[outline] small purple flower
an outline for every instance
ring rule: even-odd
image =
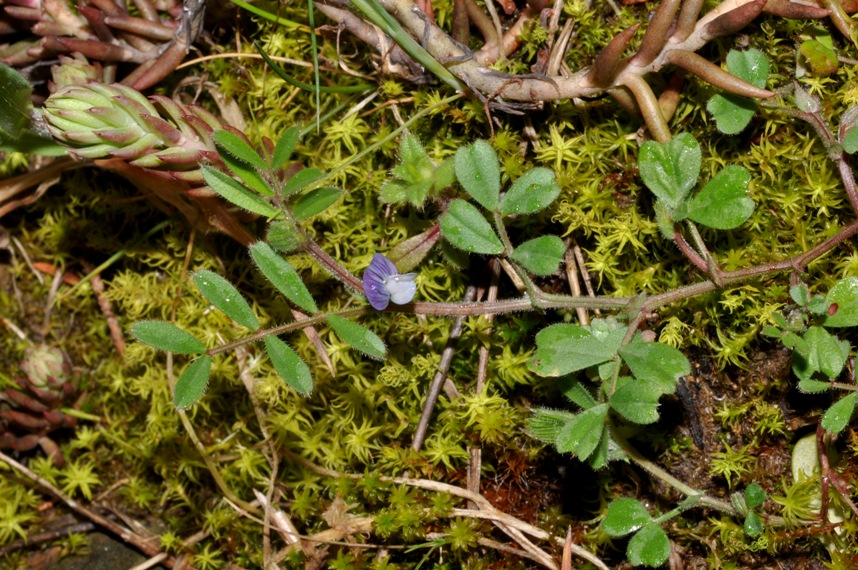
[[[363,283],[366,296],[373,308],[383,311],[391,301],[396,304],[405,304],[411,302],[416,293],[416,273],[399,274],[394,264],[382,254],[375,254],[369,266],[363,276]]]

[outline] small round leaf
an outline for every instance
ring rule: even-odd
[[[634,566],[660,567],[666,562],[670,553],[670,545],[668,537],[657,523],[651,522],[642,527],[640,531],[632,537],[627,548],[627,557]]]
[[[613,537],[620,537],[635,531],[647,523],[651,521],[651,516],[645,506],[635,499],[629,498],[621,498],[613,501],[609,504],[605,518],[602,523],[602,527],[606,534]]]

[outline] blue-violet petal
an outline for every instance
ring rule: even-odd
[[[369,266],[366,270],[363,276],[363,282],[365,294],[372,307],[378,310],[384,310],[388,305],[390,300],[391,294],[385,283],[388,278],[397,275],[397,270],[393,263],[382,254],[375,254]]]

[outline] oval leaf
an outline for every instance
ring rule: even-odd
[[[858,326],[858,277],[848,277],[837,282],[829,292],[826,298],[829,305],[829,313],[825,318],[823,324],[827,327],[849,327]]]
[[[318,309],[311,295],[296,270],[267,244],[263,242],[258,242],[250,247],[251,256],[259,269],[277,290],[302,309],[311,313],[316,313]]]
[[[682,133],[666,144],[649,141],[645,142],[640,150],[639,163],[640,175],[647,187],[661,200],[671,208],[675,208],[682,203],[696,183],[700,172],[701,162],[701,150],[695,138],[690,133]]]
[[[854,411],[858,397],[858,393],[854,392],[842,398],[828,409],[823,416],[821,423],[822,427],[830,433],[836,434],[841,432],[849,422]]]
[[[651,521],[651,516],[645,506],[635,499],[629,498],[621,498],[613,501],[608,505],[606,516],[602,523],[602,528],[606,534],[612,537],[621,537],[637,530],[647,523]]]
[[[213,133],[213,139],[220,155],[228,154],[248,164],[261,170],[267,169],[267,166],[260,156],[242,138],[235,134],[226,130],[219,130]]]
[[[549,169],[538,167],[527,172],[515,181],[500,203],[500,210],[503,215],[518,214],[530,214],[540,211],[552,203],[560,193],[560,188],[557,183],[554,172]]]
[[[299,135],[299,129],[294,126],[286,130],[277,141],[271,161],[271,166],[274,170],[281,168],[290,157],[298,141]]]
[[[208,270],[200,270],[193,277],[194,282],[205,298],[214,306],[229,317],[250,330],[259,330],[259,323],[251,308],[245,299],[231,283],[219,275]]]
[[[357,350],[373,358],[380,359],[384,359],[386,352],[386,348],[383,341],[376,335],[367,329],[355,323],[337,315],[329,315],[327,318],[328,323],[331,327],[342,340]]]
[[[269,358],[278,374],[284,381],[288,385],[303,395],[309,395],[313,389],[313,380],[309,367],[289,346],[275,335],[268,335],[263,338]]]
[[[529,271],[537,275],[549,275],[555,272],[563,258],[566,248],[562,240],[558,236],[548,235],[529,240],[515,249],[511,257]]]
[[[503,246],[492,228],[477,208],[464,200],[458,199],[452,201],[448,210],[440,219],[442,234],[447,240],[456,247],[472,253],[491,254],[499,254],[503,252]]]
[[[466,192],[477,202],[489,210],[496,210],[500,188],[500,172],[496,152],[488,142],[483,140],[479,140],[470,145],[459,148],[455,156],[455,171],[457,179]]]
[[[400,273],[406,273],[416,267],[428,254],[440,237],[440,224],[435,224],[429,229],[402,242],[395,246],[387,253],[387,257],[392,261]]]
[[[248,188],[224,173],[206,165],[202,165],[201,170],[205,181],[211,188],[226,200],[244,209],[268,218],[276,217],[278,210]]]
[[[293,216],[296,221],[302,221],[310,218],[320,213],[336,202],[344,193],[342,190],[332,187],[321,187],[313,190],[300,197],[296,202],[292,208],[292,212]]]
[[[189,365],[185,370],[176,383],[173,400],[176,407],[182,409],[187,408],[196,403],[206,390],[209,379],[212,361],[211,357],[207,356],[201,356]]]
[[[138,321],[132,326],[131,333],[137,340],[160,350],[178,353],[191,354],[203,354],[206,349],[205,344],[189,333],[170,323],[152,320],[154,321]]]
[[[286,183],[283,187],[281,192],[282,196],[286,197],[299,191],[309,185],[323,176],[323,172],[321,170],[314,168],[304,168],[293,175]]]
[[[730,165],[719,172],[709,181],[703,189],[688,205],[688,217],[701,224],[712,228],[725,230],[737,227],[746,221],[754,211],[754,202],[747,194],[747,187],[750,180],[750,175],[747,170],[740,166]]]
[[[273,192],[259,172],[267,170],[267,166],[261,157],[239,136],[226,130],[214,132],[213,138],[219,155],[230,170],[234,173],[249,187],[259,193],[268,196],[272,196]]]
[[[643,526],[630,540],[627,549],[628,560],[635,566],[661,567],[667,560],[670,553],[670,545],[668,537],[657,523],[651,522]]]

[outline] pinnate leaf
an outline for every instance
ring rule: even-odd
[[[318,312],[317,305],[296,270],[280,255],[264,242],[258,242],[250,247],[251,256],[259,269],[277,290],[302,309],[311,313]]]
[[[231,283],[219,275],[208,270],[200,270],[194,275],[193,280],[197,287],[206,299],[215,307],[232,319],[251,330],[256,330],[260,327],[256,316],[245,299]]]
[[[227,154],[261,170],[267,169],[267,166],[260,156],[240,137],[232,132],[225,130],[218,130],[212,136],[219,154],[222,156]]]
[[[443,236],[457,248],[473,253],[490,254],[499,254],[503,252],[503,246],[492,228],[477,208],[468,202],[460,199],[452,200],[447,212],[442,217],[440,222]]]
[[[191,363],[185,370],[176,383],[173,399],[176,407],[182,409],[188,408],[196,403],[206,390],[210,375],[212,361],[211,357],[206,355],[198,358]]]
[[[386,348],[382,340],[372,332],[358,324],[336,315],[329,315],[327,318],[328,323],[331,327],[342,340],[357,350],[373,358],[380,359],[384,359],[386,352]]]
[[[497,156],[493,147],[486,140],[477,140],[473,144],[459,148],[455,156],[455,171],[457,179],[466,192],[478,203],[489,210],[497,209],[500,186],[500,173]]]
[[[267,170],[267,166],[261,157],[239,136],[229,131],[221,130],[214,133],[213,138],[219,155],[232,172],[236,174],[247,186],[259,193],[268,196],[272,196],[273,192],[259,172]]]
[[[159,321],[151,320],[149,321],[138,321],[132,326],[131,333],[137,340],[160,350],[188,354],[203,354],[206,349],[205,344],[189,333],[170,323]]]
[[[701,224],[712,228],[725,230],[737,227],[746,221],[754,211],[754,202],[747,194],[747,187],[750,180],[750,175],[747,170],[740,166],[730,165],[719,172],[707,183],[703,189],[688,205],[688,217]]]
[[[286,197],[298,192],[323,176],[323,172],[321,170],[314,168],[304,168],[293,175],[284,185],[281,192],[282,196]]]
[[[278,374],[287,385],[304,395],[309,395],[313,389],[313,379],[309,368],[305,362],[284,342],[275,335],[271,334],[264,337],[264,342],[269,358]]]

